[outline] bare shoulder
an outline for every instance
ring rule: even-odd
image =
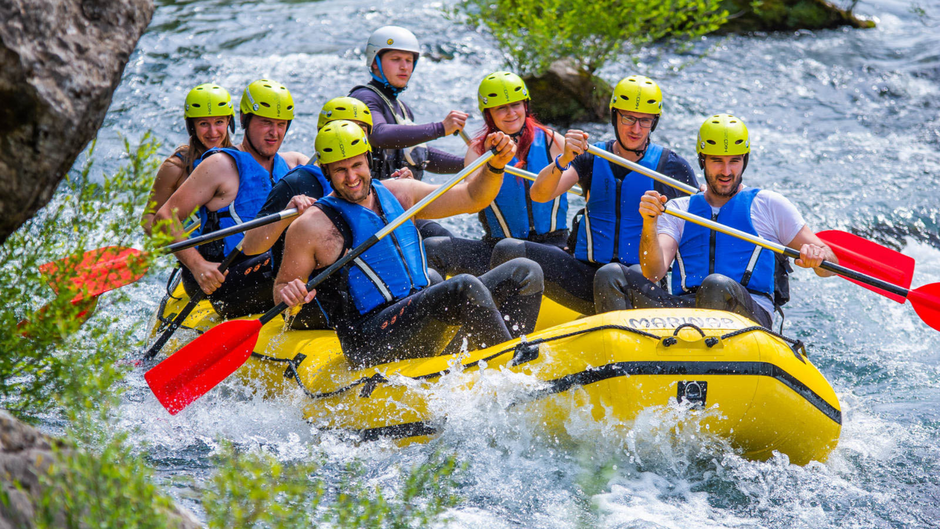
[[[218,153],[203,159],[193,172],[191,176],[195,181],[219,181],[231,177],[238,178],[238,173],[237,166],[234,159],[229,155],[222,153]]]
[[[396,180],[387,180],[382,182],[395,197],[404,209],[408,209],[439,187],[439,186],[412,179],[398,179]]]
[[[290,151],[288,152],[280,153],[281,157],[285,160],[290,168],[293,168],[300,165],[306,165],[309,161],[309,157],[299,152]]]

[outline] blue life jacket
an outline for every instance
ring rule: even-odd
[[[332,193],[332,187],[330,181],[323,173],[321,168],[314,164],[310,164],[306,165],[300,165],[291,170],[288,174],[298,173],[303,172],[311,178],[316,180],[320,184],[322,191],[322,196],[326,196]],[[311,197],[315,199],[319,197]]]
[[[643,221],[638,209],[641,197],[646,191],[654,189],[654,179],[631,170],[620,182],[615,178],[609,162],[598,156],[594,156],[593,171],[584,218],[579,224],[574,256],[581,261],[603,264],[617,261],[628,266],[639,263],[639,244]],[[650,143],[643,157],[638,164],[656,171],[667,150],[658,144]],[[606,150],[606,143],[600,142],[595,147]]]
[[[529,192],[532,181],[511,175],[507,172],[504,176],[501,188],[493,203],[480,213],[480,218],[488,237],[499,239],[511,237],[524,240],[529,238],[531,231],[540,236],[559,230],[567,229],[567,216],[568,208],[567,195],[563,194],[549,202],[535,202],[530,199]],[[547,136],[542,129],[536,127],[534,138],[527,153],[525,167],[530,172],[537,173],[553,162],[548,147]],[[509,163],[514,166],[519,162],[515,156]]]
[[[204,153],[202,160],[218,152],[223,152],[234,158],[239,176],[239,186],[234,202],[215,211],[209,211],[203,206],[198,210],[202,224],[201,232],[205,233],[234,226],[254,219],[263,206],[274,184],[289,172],[289,166],[283,158],[275,154],[273,164],[273,169],[270,173],[255,160],[252,155],[234,148],[214,148]],[[238,233],[223,239],[223,254],[227,255],[244,239],[244,234]],[[216,253],[207,248],[206,252]]]
[[[673,294],[693,292],[710,273],[717,273],[727,276],[743,285],[747,290],[774,298],[776,260],[773,252],[749,242],[685,221],[673,269],[672,286]],[[712,219],[721,224],[729,226],[753,235],[758,235],[751,218],[751,206],[759,188],[748,188],[739,192],[721,208],[717,216],[712,214],[712,209],[701,193],[691,196],[689,204],[689,213]]]
[[[348,271],[347,291],[360,315],[368,313],[374,309],[406,296],[429,285],[427,260],[422,240],[412,221],[408,220],[354,260]],[[337,210],[352,234],[352,241],[347,241],[348,246],[357,247],[386,226],[388,222],[404,213],[404,209],[392,193],[380,181],[372,179],[372,189],[382,214],[378,215],[373,210],[344,200],[334,195],[326,196],[318,201],[321,208],[328,207]],[[337,226],[342,234],[342,227]]]

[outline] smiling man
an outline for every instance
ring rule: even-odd
[[[544,270],[546,295],[558,303],[583,314],[594,314],[594,277],[605,272],[605,266],[637,265],[642,221],[637,211],[640,199],[645,191],[654,190],[671,197],[677,196],[678,192],[643,175],[626,169],[587,152],[589,134],[573,129],[566,134],[564,151],[539,173],[538,179],[530,188],[531,200],[538,202],[548,202],[565,193],[577,182],[587,192],[586,207],[580,221],[573,226],[575,241],[569,241],[568,253],[559,248],[515,239],[504,239],[497,244],[493,251],[491,264],[495,265],[516,257],[526,257],[539,263]],[[662,113],[663,96],[657,84],[644,76],[630,76],[616,84],[610,104],[610,117],[616,139],[595,144],[600,148],[697,188],[698,184],[691,167],[682,157],[651,140]]]
[[[171,220],[171,232],[178,241],[186,238],[180,221],[196,209],[201,217],[203,234],[239,224],[255,218],[272,188],[291,168],[307,163],[307,157],[297,152],[278,153],[294,115],[293,99],[287,88],[275,81],[263,79],[251,83],[245,89],[240,104],[240,116],[245,138],[237,147],[209,150],[191,175],[156,214],[156,220]],[[270,253],[238,258],[224,274],[218,270],[220,262],[236,248],[244,235],[236,234],[216,242],[177,252],[176,256],[183,265],[182,281],[187,293],[192,297],[199,289],[206,294],[217,312],[226,319],[267,310],[270,305],[270,291],[274,278]]]
[[[696,307],[732,311],[770,328],[775,304],[775,291],[785,277],[773,252],[734,237],[719,233],[670,215],[662,215],[667,197],[651,189],[641,199],[639,210],[643,220],[640,254],[642,273],[622,266],[604,282],[595,285],[596,312],[637,308],[666,307]],[[750,145],[747,128],[741,120],[726,113],[707,118],[699,130],[697,145],[699,164],[705,174],[706,190],[702,193],[669,201],[669,208],[688,212],[800,251],[800,258],[795,261],[798,266],[814,269],[817,275],[826,277],[833,274],[818,267],[824,259],[834,263],[839,262],[831,249],[809,228],[796,208],[780,193],[743,186],[742,178],[749,159]],[[666,273],[673,263],[672,295],[655,285]]]
[[[306,311],[322,311],[336,330],[343,352],[353,365],[367,366],[405,358],[437,356],[452,340],[465,338],[473,349],[504,342],[534,329],[541,301],[542,277],[538,264],[520,258],[478,277],[462,274],[431,286],[423,244],[413,223],[409,219],[319,286],[319,291],[307,292],[305,283],[319,271],[331,265],[347,251],[355,248],[439,187],[412,179],[373,180],[370,169],[371,149],[363,130],[350,121],[336,121],[323,128],[316,137],[317,154],[333,191],[304,212],[287,230],[283,260],[274,289],[274,300],[293,306],[304,304],[293,324],[303,326]],[[424,218],[437,218],[482,210],[499,192],[505,165],[515,154],[514,142],[500,131],[486,138],[485,147],[498,152],[486,165],[426,206],[417,216]]]

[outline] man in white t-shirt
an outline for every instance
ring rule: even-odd
[[[644,220],[640,244],[640,260],[642,274],[624,267],[612,268],[595,278],[595,308],[598,313],[631,308],[667,307],[694,307],[726,310],[746,316],[770,328],[774,306],[775,271],[777,263],[773,252],[732,236],[723,234],[670,215],[663,215],[666,198],[655,191],[647,191],[641,200],[639,210]],[[794,261],[799,267],[814,268],[819,277],[833,274],[818,267],[824,261],[839,262],[833,252],[807,225],[793,204],[777,192],[746,187],[741,182],[750,152],[747,128],[742,121],[728,114],[709,117],[699,130],[697,150],[707,185],[705,192],[669,201],[669,208],[686,211],[799,250],[802,257]],[[664,277],[672,263],[672,295],[654,284]]]

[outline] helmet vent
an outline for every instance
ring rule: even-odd
[[[267,87],[268,88],[274,88],[269,84],[264,84],[263,86]]]
[[[341,111],[346,111],[347,109],[347,108],[342,106],[338,106],[337,105],[336,110]]]
[[[333,152],[333,149],[329,147],[325,147],[323,148],[324,152]]]
[[[707,143],[711,145],[717,145],[717,144],[714,140],[708,139],[710,140],[706,140]]]
[[[654,99],[650,99],[646,101],[648,102],[646,103],[651,104],[655,104],[658,102]]]
[[[204,87],[202,86],[200,86],[195,89],[200,91],[204,90]]]
[[[267,108],[270,108],[271,106],[271,105],[265,102],[260,102],[261,105]]]
[[[293,105],[289,105],[287,108],[288,111],[291,111],[293,109]]]
[[[743,143],[743,140],[739,139],[734,142],[735,145],[739,145]]]
[[[354,139],[356,140],[352,141],[350,145],[356,145],[361,141],[358,139]]]
[[[636,83],[636,80],[635,79],[631,77],[632,78],[628,78],[627,81],[632,83]]]
[[[522,87],[520,86],[516,86],[518,87],[515,87],[514,91],[517,92],[522,90]]]
[[[219,101],[218,106],[223,107],[227,106],[229,104],[225,102],[220,102]]]
[[[194,107],[201,108],[201,105],[197,103],[192,103],[193,108]]]
[[[487,97],[496,97],[499,95],[495,93],[491,93],[487,95],[489,96]]]

